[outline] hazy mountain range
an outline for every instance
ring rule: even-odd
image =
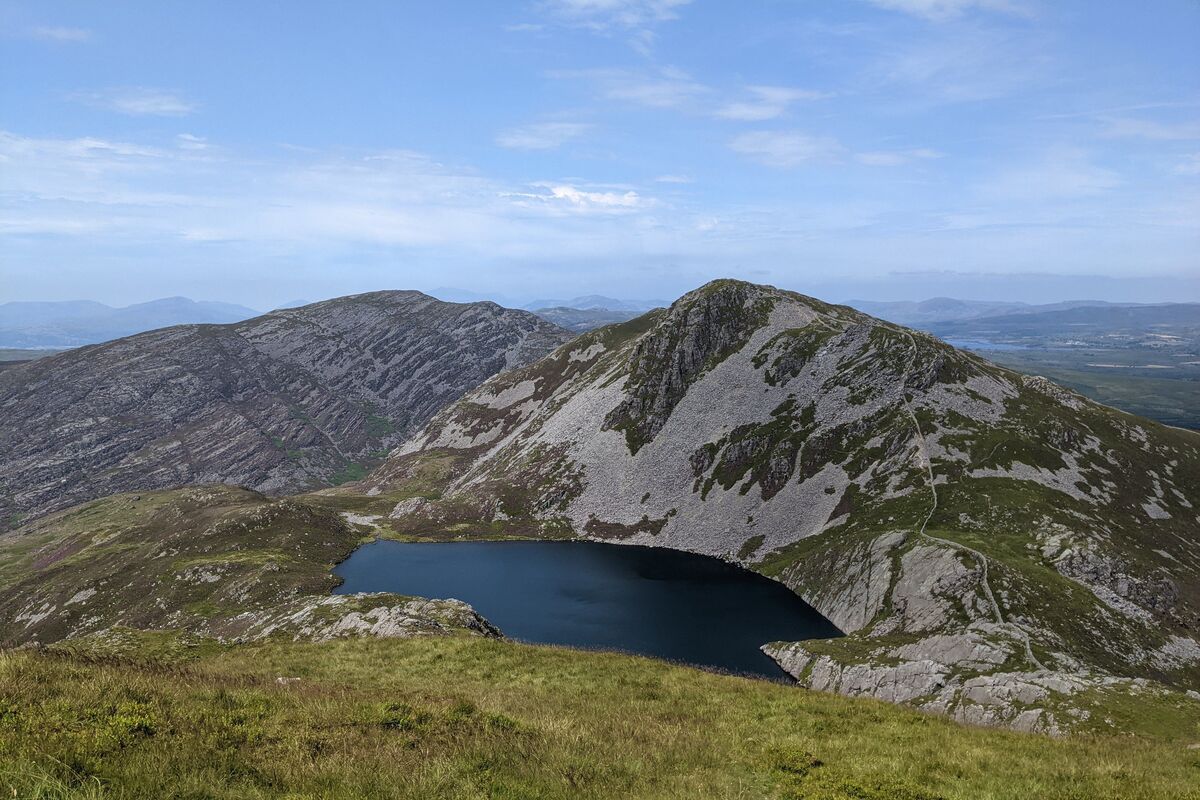
[[[113,307],[92,301],[36,302],[17,301],[0,304],[0,347],[23,348],[64,348],[96,343],[172,325],[206,323],[230,323],[256,316],[261,312],[240,305],[210,301],[196,301],[182,297],[172,297],[121,307]]]

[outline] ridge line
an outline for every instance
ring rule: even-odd
[[[907,330],[904,335],[909,339],[912,349],[901,387],[901,399],[916,431],[919,452],[925,467],[932,496],[932,503],[918,530],[918,535],[950,547],[968,552],[975,556],[980,563],[982,578],[981,584],[985,595],[991,605],[997,624],[1006,624],[1000,607],[990,586],[987,555],[978,550],[964,544],[932,535],[927,532],[928,525],[937,510],[939,501],[931,459],[928,452],[927,443],[918,419],[908,399],[907,381],[915,364],[918,349],[914,337]],[[1017,623],[1010,623],[1019,634],[1023,642],[1027,659],[1040,671],[1049,671],[1033,653],[1029,636]]]

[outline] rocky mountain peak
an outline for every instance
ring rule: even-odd
[[[1200,621],[1200,514],[1200,438],[1103,407],[1043,380],[1018,375],[929,336],[790,292],[736,281],[716,281],[689,293],[664,310],[580,336],[539,362],[497,376],[441,413],[367,481],[379,498],[398,497],[391,520],[403,532],[488,526],[532,535],[573,536],[685,549],[735,560],[785,582],[851,637],[772,650],[799,680],[855,693],[899,692],[908,701],[971,719],[1013,723],[1019,709],[980,710],[971,692],[991,703],[993,686],[968,684],[986,654],[993,670],[1038,673],[1087,668],[1123,681],[1152,676],[1180,684],[1200,678],[1200,642],[1190,633]],[[436,468],[439,478],[436,496],[412,488]],[[1020,725],[1050,728],[1050,711],[1022,716]]]

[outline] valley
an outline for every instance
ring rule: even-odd
[[[1200,436],[1107,408],[1044,379],[1021,375],[926,334],[774,287],[720,279],[635,319],[572,336],[519,316],[521,359],[445,396],[422,427],[414,422],[373,468],[331,487],[271,492],[222,484],[155,489],[153,479],[129,478],[136,489],[41,514],[0,535],[0,640],[10,649],[4,669],[41,671],[66,692],[84,691],[92,679],[136,685],[144,669],[201,670],[220,686],[227,666],[278,658],[281,686],[318,677],[299,662],[406,653],[406,658],[560,659],[604,682],[637,670],[701,677],[705,673],[623,655],[529,647],[503,638],[639,651],[725,670],[792,679],[817,694],[718,676],[685,678],[718,692],[791,692],[795,719],[808,703],[842,703],[846,713],[922,720],[922,731],[959,723],[1060,737],[1134,735],[1179,750],[1200,735],[1200,540]],[[902,769],[886,781],[851,757],[837,769],[795,768],[757,773],[762,756],[750,755],[748,765],[706,774],[716,785],[858,797],[971,797],[984,775],[957,784],[929,765],[908,789]],[[170,722],[182,737],[129,734],[129,782],[149,780],[136,759],[181,746],[208,729]],[[401,345],[413,364],[443,350],[442,338],[425,337],[368,347],[374,364]],[[304,356],[353,375],[344,358],[360,351],[327,338],[325,351],[303,343]],[[58,741],[63,753],[87,753],[80,775],[110,775],[73,734]],[[164,694],[149,702],[160,720],[202,699]],[[38,701],[14,678],[0,686],[23,715]],[[1098,796],[1130,796],[1126,778],[1107,784],[1078,765]],[[432,306],[493,325],[499,307]],[[542,666],[514,667],[507,679],[547,686]],[[512,754],[513,741],[485,726],[478,744]],[[253,701],[305,716],[319,713],[273,695]],[[980,748],[1016,748],[1010,733],[980,733]],[[670,763],[656,781],[692,780],[689,763]],[[80,361],[35,361],[46,381]],[[304,784],[313,775],[290,765],[270,780]],[[1177,776],[1168,757],[1155,779],[1170,796]],[[408,695],[449,691],[409,674]],[[473,744],[435,756],[455,771]],[[15,765],[29,751],[21,738],[0,756]],[[382,397],[395,392],[385,370],[370,387]],[[766,606],[739,593],[752,585],[773,597]],[[257,746],[206,759],[256,758]],[[274,727],[270,747],[299,747]],[[343,721],[359,743],[375,729]],[[598,794],[614,789],[611,774],[590,784]],[[46,782],[66,778],[35,758]],[[607,725],[600,705],[581,724]],[[460,344],[444,368],[467,359]],[[392,329],[383,316],[365,334]],[[176,752],[171,769],[193,769]],[[370,739],[362,758],[387,743]],[[338,787],[357,785],[338,771]]]

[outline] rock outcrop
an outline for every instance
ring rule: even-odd
[[[424,425],[436,411],[497,372],[536,360],[570,337],[568,333],[528,312],[505,309],[491,303],[448,304],[416,292],[395,291],[359,295],[276,312],[232,325],[180,325],[67,352],[4,370],[0,377],[0,530],[81,501],[126,491],[223,482],[279,494],[361,477],[390,448]]]
[[[358,593],[351,595],[337,595],[303,598],[266,611],[245,612],[230,619],[214,631],[218,638],[242,642],[282,636],[295,640],[316,641],[362,636],[392,638],[462,633],[493,638],[501,637],[502,633],[468,604],[454,599],[431,599],[407,597],[386,593]]]

